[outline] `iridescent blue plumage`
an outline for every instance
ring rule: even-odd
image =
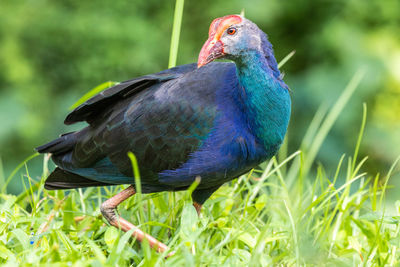
[[[203,48],[199,60],[200,69],[193,64],[182,66],[122,83],[109,89],[80,106],[67,117],[66,122],[86,121],[90,124],[80,131],[68,134],[48,144],[38,148],[39,152],[53,153],[52,158],[58,167],[45,182],[48,189],[60,189],[115,184],[134,184],[133,172],[127,152],[132,151],[138,159],[141,173],[143,192],[154,192],[168,190],[182,190],[187,188],[197,176],[201,176],[201,183],[193,194],[193,199],[201,204],[222,184],[248,171],[275,154],[283,141],[290,117],[290,97],[288,88],[281,78],[271,46],[265,34],[251,22],[238,16],[231,17],[214,21],[210,29],[210,38]],[[232,60],[236,63],[208,63],[214,59],[223,56]],[[233,25],[236,27],[232,36],[225,30]]]

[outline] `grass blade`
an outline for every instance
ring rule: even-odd
[[[7,178],[2,187],[1,190],[2,193],[6,193],[7,191],[7,187],[9,183],[10,183],[12,179],[15,175],[27,162],[36,157],[40,154],[38,153],[34,153],[34,154],[28,157],[15,168],[12,172]]]
[[[171,68],[176,66],[177,57],[179,44],[180,33],[183,14],[184,2],[184,0],[176,0],[173,25],[171,40],[170,49],[168,68]]]
[[[306,155],[304,164],[303,175],[306,176],[311,167],[318,152],[323,142],[340,114],[349,100],[360,83],[365,73],[364,69],[356,72],[356,73],[346,87],[341,95],[328,114],[325,120],[322,124],[320,129],[316,135],[312,144]]]
[[[294,50],[293,50],[278,63],[278,68],[280,68],[285,64],[295,55],[296,51]]]

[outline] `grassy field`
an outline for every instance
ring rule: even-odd
[[[362,173],[362,166],[367,159],[358,159],[358,153],[366,120],[366,106],[359,135],[354,137],[355,149],[353,156],[341,156],[334,174],[325,173],[323,166],[316,164],[315,158],[324,140],[362,78],[362,74],[357,72],[334,106],[328,111],[321,109],[315,116],[298,151],[286,156],[286,145],[281,150],[279,156],[265,163],[260,167],[220,188],[204,205],[200,218],[191,204],[190,192],[162,193],[143,195],[138,194],[122,204],[119,210],[121,215],[168,245],[176,252],[174,256],[168,258],[151,250],[147,244],[140,245],[127,234],[107,225],[99,212],[99,206],[104,200],[120,191],[123,187],[91,188],[85,190],[53,191],[43,191],[43,183],[48,173],[48,157],[44,157],[42,177],[31,177],[28,170],[29,162],[22,163],[18,168],[26,168],[26,174],[21,179],[27,190],[19,195],[8,195],[4,185],[0,197],[0,263],[10,266],[20,265],[24,266],[54,264],[58,266],[214,266],[263,266],[272,265],[291,266],[312,265],[343,266],[392,266],[400,264],[399,203],[386,203],[385,192],[390,176],[396,166],[380,175]],[[6,180],[5,184],[12,179],[12,174]]]

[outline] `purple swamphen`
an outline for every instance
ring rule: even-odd
[[[65,134],[53,141],[37,148],[39,153],[51,153],[52,159],[58,167],[51,173],[45,182],[45,188],[51,190],[127,184],[131,186],[101,204],[101,212],[110,224],[125,231],[134,229],[133,236],[140,241],[147,239],[152,247],[162,252],[169,248],[116,214],[116,208],[121,202],[135,194],[135,188],[132,165],[127,153],[132,151],[137,158],[141,173],[142,193],[185,190],[200,176],[201,182],[191,195],[198,213],[207,198],[223,184],[247,172],[276,153],[283,141],[290,118],[291,102],[288,87],[283,81],[268,36],[252,22],[240,15],[230,15],[213,20],[209,30],[209,37],[201,50],[197,64],[184,65],[119,83],[93,97],[72,111],[65,120],[66,125],[85,120],[89,125],[78,131]],[[218,58],[231,59],[234,63],[211,62]]]

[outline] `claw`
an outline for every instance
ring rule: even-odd
[[[134,229],[132,236],[140,242],[146,239],[151,247],[157,251],[162,253],[171,249],[168,246],[149,235],[140,230],[139,228],[116,214],[116,210],[117,206],[127,199],[137,193],[132,185],[126,189],[111,198],[107,200],[102,204],[100,209],[102,214],[111,225],[122,230],[126,232],[132,229]],[[170,252],[167,257],[174,255],[174,252]]]

